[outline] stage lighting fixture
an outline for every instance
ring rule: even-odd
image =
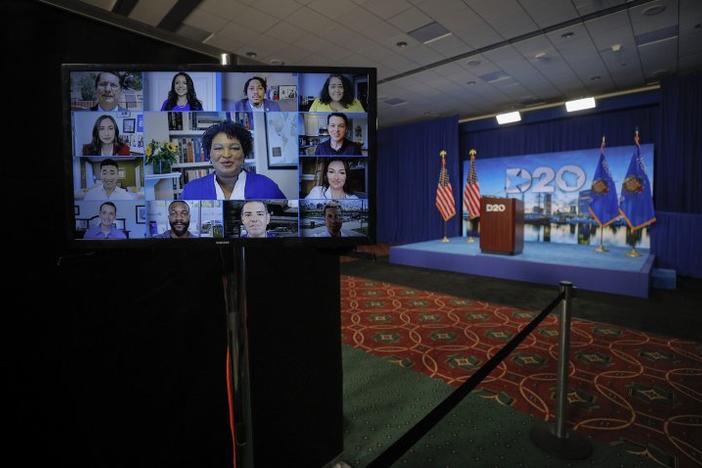
[[[568,101],[565,104],[568,112],[573,112],[597,107],[596,105],[594,97],[585,98],[576,100]]]
[[[521,121],[521,116],[519,111],[510,112],[501,114],[496,114],[496,118],[499,125],[510,123]]]

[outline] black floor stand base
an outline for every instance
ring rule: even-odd
[[[566,431],[566,437],[562,439],[555,436],[555,425],[542,423],[532,428],[530,435],[532,442],[538,447],[545,451],[565,460],[583,460],[589,458],[592,453],[592,445],[589,439],[572,431]]]

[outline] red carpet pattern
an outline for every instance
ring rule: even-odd
[[[602,323],[573,320],[569,363],[568,424],[577,430],[605,442],[623,444],[629,452],[649,458],[666,467],[702,467],[702,343],[673,339]],[[348,276],[342,276],[342,336],[344,343],[384,358],[400,366],[416,370],[458,386],[493,355],[539,312],[476,301]],[[476,390],[481,396],[550,421],[554,420],[556,369],[558,350],[558,319],[552,313]]]

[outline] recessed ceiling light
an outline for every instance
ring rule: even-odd
[[[467,62],[467,65],[472,66],[477,66],[481,64],[481,61],[479,60],[471,60]]]
[[[567,32],[565,33],[564,33],[560,36],[564,39],[567,39],[572,38],[575,34],[572,32]]]
[[[257,53],[252,51],[248,51],[250,52],[246,52],[246,56],[251,58],[255,58],[257,57]]]
[[[476,81],[472,80],[471,80],[466,83],[468,86],[472,86],[476,85]]]
[[[540,52],[536,54],[535,54],[534,58],[538,60],[540,60],[546,58],[547,54],[546,52]]]
[[[281,60],[276,58],[273,58],[269,60],[269,63],[272,65],[283,65],[284,63],[285,62]]]
[[[396,46],[402,48],[407,47],[408,43],[404,41],[400,41],[396,43]]]
[[[611,45],[611,49],[613,52],[617,52],[621,51],[621,44],[613,44]]]
[[[664,5],[659,4],[657,5],[653,5],[646,8],[642,11],[642,14],[648,16],[654,16],[659,14],[666,10],[666,6]]]
[[[595,76],[591,76],[590,79],[592,81],[596,81],[601,79],[602,78],[598,75],[593,75]]]

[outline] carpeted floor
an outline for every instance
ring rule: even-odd
[[[688,340],[667,338],[639,330],[576,319],[573,332],[569,420],[578,430],[606,443],[627,444],[627,450],[656,461],[659,466],[700,466],[702,458],[698,443],[702,437],[702,345]],[[419,281],[429,275],[425,270],[391,266],[379,261],[348,261],[341,268],[346,273],[360,272],[375,280],[352,277],[342,277],[342,307],[344,342],[380,356],[400,367],[414,369],[454,385],[461,383],[557,293],[555,288],[539,292],[539,308],[527,303],[525,309],[468,298],[474,289],[460,297],[427,291],[438,281],[434,273],[421,289],[378,282],[376,277],[385,275],[408,282]],[[484,382],[479,398],[490,401],[493,406],[512,407],[541,419],[552,419],[557,332],[555,317],[549,317],[516,352]],[[514,299],[507,291],[518,287],[503,280],[489,289],[504,291],[503,299]],[[609,310],[617,308],[618,301],[601,294],[608,303]],[[457,278],[439,274],[450,285],[465,278]],[[602,297],[592,296],[587,299],[592,303],[603,302]],[[681,301],[698,299],[681,294]],[[476,277],[469,277],[471,283],[477,283]]]
[[[661,466],[649,458],[635,454],[637,447],[625,441],[611,443],[593,442],[593,455],[589,460],[578,462],[563,462],[550,456],[531,444],[529,440],[529,430],[538,422],[536,418],[500,405],[480,394],[473,393],[469,395],[445,418],[392,466],[425,468],[444,467],[456,468],[475,467],[510,468],[603,467],[652,468]],[[452,387],[442,381],[402,368],[383,359],[348,346],[343,346],[344,398],[345,429],[344,434],[345,449],[339,459],[355,468],[364,467],[419,420],[452,391]]]

